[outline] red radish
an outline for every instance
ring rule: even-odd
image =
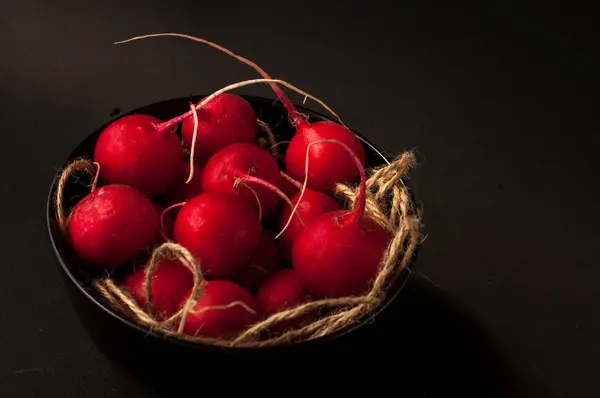
[[[256,298],[258,307],[261,314],[265,318],[273,314],[282,310],[292,308],[304,302],[308,301],[308,294],[304,288],[300,279],[296,271],[287,269],[278,272],[271,276],[262,286],[257,294]],[[300,317],[281,322],[275,325],[275,330],[281,330],[298,326],[302,321],[306,320],[307,316],[300,316]]]
[[[371,219],[363,218],[357,220],[356,213],[343,210],[324,214],[307,225],[293,245],[292,264],[299,274],[306,288],[312,293],[321,298],[331,298],[363,294],[368,290],[373,280],[376,276],[383,253],[389,241],[389,234]]]
[[[285,94],[273,80],[269,84],[286,109],[296,128],[296,133],[289,145],[286,156],[286,171],[293,177],[299,180],[303,180],[305,176],[304,164],[307,155],[306,148],[312,142],[327,139],[332,139],[343,142],[352,149],[363,166],[365,162],[365,152],[360,141],[352,131],[343,125],[332,122],[325,121],[310,123],[300,115]],[[309,174],[308,187],[317,190],[328,191],[333,189],[336,183],[347,183],[355,181],[358,177],[356,170],[340,148],[321,146],[310,155],[310,161],[313,166]],[[267,80],[272,78],[259,66],[250,60],[236,54],[224,47],[210,41],[188,35],[175,33],[159,33],[140,36],[114,43],[119,44],[150,37],[169,36],[181,37],[208,45],[224,53],[251,67]],[[320,100],[280,80],[279,83],[295,90],[316,101],[337,117],[335,113]]]
[[[288,146],[286,154],[286,170],[291,177],[301,180],[305,180],[305,167],[307,152],[307,147],[311,143],[323,140],[334,140],[342,142],[351,148],[363,166],[366,157],[364,148],[358,138],[347,128],[337,123],[326,121],[322,121],[310,124],[302,119],[298,124],[296,133]],[[337,146],[324,143],[313,147],[308,156],[311,167],[308,172],[308,178],[307,187],[325,192],[334,190],[336,183],[349,183],[358,179],[359,174],[354,163],[348,157],[344,150]]]
[[[150,197],[162,194],[173,185],[181,173],[182,165],[184,161],[182,145],[177,136],[169,129],[174,126],[172,121],[163,123],[158,119],[148,115],[136,114],[123,117],[110,124],[100,135],[95,147],[94,160],[101,165],[100,176],[112,183],[130,185]]]
[[[259,244],[262,231],[262,227],[254,210],[237,196],[205,192],[193,198],[181,208],[175,221],[174,232],[175,240],[186,248],[199,260],[202,271],[205,276],[214,278],[223,279],[235,278],[248,266],[256,248]]]
[[[291,202],[296,206],[297,205],[296,211],[307,224],[312,220],[324,213],[339,210],[340,206],[333,198],[322,192],[309,189],[305,189],[303,196],[301,191],[291,198]],[[289,207],[285,207],[280,215],[279,224],[279,230],[284,229],[289,219],[289,224],[285,230],[280,236],[283,254],[287,260],[291,260],[293,243],[304,228],[297,217],[291,217],[293,209]],[[301,194],[303,199],[299,202]]]
[[[258,136],[258,129],[255,112],[251,105],[243,98],[237,95],[229,93],[219,95],[211,100],[198,110],[198,128],[194,154],[196,159],[200,164],[204,164],[214,154],[228,145],[240,142],[255,143]],[[182,122],[182,136],[185,147],[191,148],[194,131],[194,121],[191,117]]]
[[[168,205],[174,204],[189,200],[198,195],[202,192],[202,179],[201,175],[202,171],[197,165],[193,164],[194,172],[193,177],[189,183],[186,182],[190,173],[190,162],[184,162],[177,181],[167,192],[165,200]]]
[[[159,263],[152,277],[152,301],[157,319],[163,320],[167,319],[173,315],[178,311],[182,298],[189,292],[193,285],[193,276],[190,270],[185,267],[179,260],[164,260]],[[125,277],[122,284],[143,308],[147,307],[146,287],[145,280],[147,267],[139,269]]]
[[[202,174],[202,187],[204,192],[221,193],[237,195],[247,203],[256,208],[260,205],[264,215],[269,214],[279,202],[280,196],[268,188],[261,186],[253,186],[252,190],[247,187],[240,187],[235,184],[236,179],[243,179],[247,177],[255,177],[271,184],[279,189],[282,185],[282,178],[276,161],[269,152],[255,145],[246,143],[237,143],[225,147],[211,157],[204,167]]]
[[[254,292],[268,279],[271,274],[281,268],[282,262],[279,241],[275,239],[275,232],[267,229],[263,229],[259,245],[255,251],[251,261],[249,269],[243,275],[244,281],[244,285],[249,291]]]
[[[189,335],[213,338],[225,338],[240,331],[253,323],[258,319],[255,300],[250,293],[235,283],[225,280],[214,280],[205,282],[203,293],[194,307],[190,309],[184,322],[183,332]],[[180,308],[184,307],[191,294],[191,290],[183,299]]]
[[[159,231],[159,215],[155,206],[149,199],[136,189],[127,185],[111,184],[96,189],[81,200],[75,207],[70,216],[68,227],[69,238],[77,255],[90,266],[102,268],[113,268],[125,262],[142,250],[156,241]]]
[[[366,178],[364,169],[360,160],[346,144],[333,140],[326,143],[337,143],[350,154],[360,172],[361,179],[358,199],[354,210],[341,210],[325,213],[308,223],[294,242],[292,256],[292,264],[307,290],[319,298],[332,298],[363,294],[368,290],[377,274],[382,257],[391,237],[388,232],[365,214],[366,200]]]

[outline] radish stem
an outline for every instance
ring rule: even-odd
[[[274,185],[266,181],[256,177],[248,175],[243,175],[245,176],[239,177],[242,181],[245,181],[257,184],[265,187],[269,189],[274,192],[284,200],[290,207],[294,208],[294,205],[286,194]],[[299,214],[296,214],[299,220],[304,227],[305,223]],[[291,218],[294,213],[292,213]]]
[[[303,184],[287,174],[283,171],[281,171],[281,176],[293,185],[299,190],[301,190],[303,185]]]
[[[198,117],[196,108],[193,103],[190,102],[190,106],[194,121],[194,128],[193,132],[192,143],[190,153],[190,169],[189,176],[186,182],[188,184],[192,181],[194,174],[194,163],[195,149],[198,130]]]
[[[320,104],[334,116],[335,116],[342,125],[345,126],[340,117],[329,107],[322,101],[291,84],[285,81],[277,79],[251,79],[231,84],[218,90],[212,94],[206,97],[197,104],[196,106],[197,111],[218,95],[235,89],[241,87],[254,84],[276,82],[292,90],[307,96]],[[192,115],[192,111],[191,110],[183,114],[156,126],[158,133],[169,129],[178,124]]]
[[[234,183],[234,187],[236,187],[240,184],[244,185],[247,188],[251,191],[257,201],[259,213],[259,221],[262,222],[262,206],[259,198],[254,189],[253,189],[248,185],[240,178],[236,178],[235,182]]]

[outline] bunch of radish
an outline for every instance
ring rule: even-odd
[[[119,284],[145,309],[151,294],[153,316],[163,321],[177,313],[187,302],[193,286],[193,271],[177,260],[162,260],[153,272],[150,287],[146,286],[147,263],[131,267],[132,261],[165,241],[172,241],[186,248],[198,261],[204,279],[202,294],[185,318],[183,333],[192,336],[226,338],[279,311],[313,300],[366,294],[376,276],[382,255],[390,240],[389,233],[365,214],[365,150],[356,135],[342,124],[328,121],[310,122],[296,110],[280,88],[271,80],[271,86],[284,105],[296,131],[286,150],[283,170],[271,152],[257,145],[260,129],[254,109],[243,97],[228,92],[210,96],[171,120],[163,121],[151,115],[139,114],[118,118],[102,132],[96,144],[93,157],[100,183],[75,206],[68,218],[67,236],[76,254],[86,266],[103,270],[122,269],[126,271]],[[345,208],[332,197],[336,183],[359,184],[360,193],[353,208]],[[276,325],[279,332],[311,321],[311,315]],[[267,82],[271,78],[255,64],[251,63]],[[228,50],[199,39],[224,51]]]

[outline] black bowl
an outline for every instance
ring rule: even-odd
[[[96,344],[107,357],[128,370],[164,378],[166,373],[177,375],[190,369],[190,361],[197,364],[192,369],[200,370],[205,377],[209,371],[218,372],[226,368],[229,372],[232,368],[246,369],[245,364],[251,364],[266,357],[273,357],[286,361],[295,356],[302,355],[318,356],[320,365],[331,364],[339,355],[369,344],[369,328],[387,326],[367,320],[336,333],[310,341],[282,347],[266,348],[225,348],[187,342],[157,334],[131,321],[112,309],[107,303],[91,286],[92,275],[86,274],[75,259],[59,230],[56,220],[53,200],[60,171],[51,185],[47,206],[47,225],[51,243],[74,306],[83,325]],[[270,99],[244,96],[254,108],[259,118],[271,126],[279,141],[289,140],[293,133],[293,129],[282,106]],[[153,104],[128,113],[144,113],[166,120],[186,111],[190,101],[198,102],[203,96],[188,98],[179,98]],[[120,115],[100,127],[83,141],[72,153],[63,166],[75,158],[83,156],[92,158],[94,145],[100,134],[108,124],[125,115]],[[389,163],[390,159],[357,132],[364,145],[367,157],[367,168]],[[88,189],[83,184],[69,183],[65,191],[65,209],[72,208],[78,200],[86,194]],[[383,306],[379,308],[378,313],[386,309],[391,301],[395,299],[409,276],[406,269],[397,279]],[[332,119],[298,105],[299,110],[309,116],[311,121]],[[202,369],[203,362],[211,365]]]

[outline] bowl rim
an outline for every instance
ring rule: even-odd
[[[325,336],[284,346],[264,347],[231,347],[192,342],[166,335],[144,327],[114,310],[101,300],[96,297],[84,286],[70,269],[59,250],[52,224],[52,220],[54,216],[54,197],[59,176],[65,165],[73,157],[74,148],[67,161],[58,169],[51,182],[46,204],[46,226],[53,252],[62,270],[67,276],[69,280],[85,298],[93,303],[105,313],[116,320],[133,329],[146,335],[185,347],[193,349],[209,349],[233,351],[251,351],[291,347],[298,348],[308,345],[322,344],[339,338],[360,328],[375,318],[391,304],[399,295],[408,281],[412,269],[416,262],[420,244],[416,248],[410,263],[396,278],[402,281],[399,285],[375,311],[372,315],[362,321]],[[190,96],[177,97],[148,104],[114,116],[80,141],[76,148],[82,144],[98,131],[105,128],[111,123],[123,117],[138,113],[142,113],[145,109],[185,100],[196,102],[203,98],[203,95],[194,95]],[[375,152],[388,166],[391,162],[390,158],[367,139],[351,127],[347,126],[357,138]],[[281,103],[271,98],[251,95],[237,94],[251,102],[260,103],[284,109]],[[297,109],[310,116],[323,120],[337,122],[334,118],[300,104],[293,104]],[[413,202],[417,202],[413,192],[402,178],[409,191]]]

